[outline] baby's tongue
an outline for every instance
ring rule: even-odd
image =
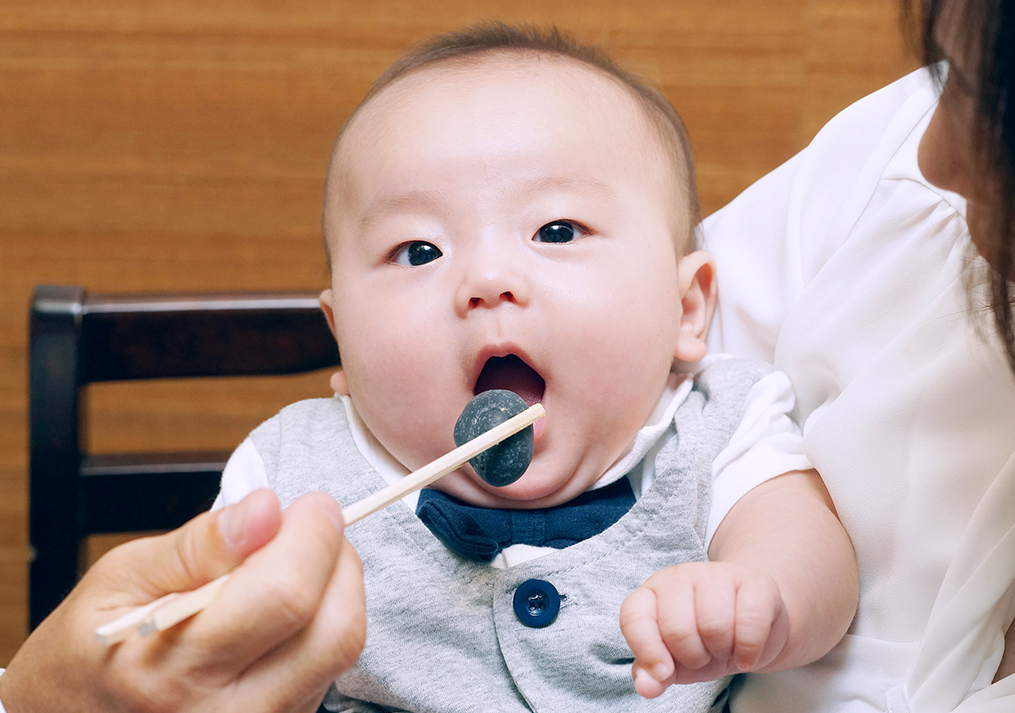
[[[545,388],[545,383],[541,376],[516,356],[512,355],[504,357],[493,357],[487,361],[476,383],[475,394],[494,389],[506,389],[517,394],[530,406],[541,401]]]

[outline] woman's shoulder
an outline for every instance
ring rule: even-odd
[[[929,207],[949,200],[925,184],[916,162],[918,143],[937,101],[938,90],[930,71],[923,68],[858,101],[832,118],[805,149],[751,186],[727,206],[708,218],[702,225],[706,247],[715,255],[718,264],[719,306],[709,348],[772,360],[783,322],[809,282],[842,247],[877,206],[888,201],[897,215],[919,215]],[[901,195],[893,192],[900,179],[905,179],[913,189]],[[885,229],[896,232],[898,225],[888,225]],[[880,219],[890,219],[883,211]]]

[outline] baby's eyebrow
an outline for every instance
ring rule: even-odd
[[[419,189],[382,197],[370,204],[362,213],[357,221],[359,229],[366,229],[386,215],[413,212],[433,213],[438,212],[447,205],[447,198],[442,191]],[[591,195],[598,200],[607,200],[615,197],[615,191],[608,185],[591,176],[550,175],[537,178],[521,183],[516,189],[516,194],[522,200],[529,200],[546,192],[563,191]]]
[[[383,197],[369,205],[357,221],[359,228],[363,229],[368,227],[382,217],[393,213],[417,211],[432,212],[447,203],[441,192],[430,190],[413,190],[405,193]]]
[[[600,199],[609,199],[615,197],[615,191],[608,185],[591,176],[573,176],[561,175],[559,176],[546,176],[527,182],[520,187],[521,194],[525,197],[529,197],[552,190],[561,190],[577,192],[585,194],[590,193]]]

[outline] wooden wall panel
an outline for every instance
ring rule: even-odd
[[[709,213],[798,150],[831,115],[862,95],[896,78],[913,65],[899,39],[895,4],[881,0],[543,0],[448,0],[441,2],[314,0],[261,3],[238,0],[90,0],[3,0],[0,28],[0,666],[9,659],[25,635],[26,494],[25,363],[28,298],[35,283],[77,283],[93,291],[237,289],[319,289],[327,283],[319,232],[321,189],[334,133],[377,75],[405,48],[431,34],[485,19],[558,25],[586,40],[601,43],[624,63],[661,87],[684,115],[695,145],[703,207]],[[157,448],[167,444],[214,448],[234,446],[252,426],[291,400],[326,392],[326,373],[294,379],[103,386],[91,392],[90,439],[98,450]]]
[[[809,0],[808,5],[805,55],[806,73],[804,90],[805,100],[803,113],[800,118],[799,141],[804,144],[835,114],[853,101],[897,77],[919,64],[913,60],[920,53],[904,41],[900,18],[899,4],[882,0]]]

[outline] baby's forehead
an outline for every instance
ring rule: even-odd
[[[486,101],[490,95],[466,90],[478,86],[491,87],[498,100],[525,103],[548,114],[554,113],[553,102],[545,100],[549,94],[560,100],[579,103],[603,123],[621,124],[625,134],[629,136],[637,134],[655,144],[654,149],[665,143],[654,129],[653,118],[632,89],[599,68],[574,58],[530,49],[497,49],[471,55],[440,60],[413,70],[395,80],[369,98],[357,111],[344,133],[355,134],[357,140],[388,130],[383,121],[394,115],[404,120],[413,103],[431,101],[445,102],[451,107],[473,101]]]
[[[524,79],[525,83],[536,89],[543,87],[548,78],[558,78],[566,80],[584,80],[571,87],[575,94],[583,93],[600,97],[615,97],[620,85],[603,71],[576,58],[537,50],[500,48],[479,53],[437,61],[417,68],[396,80],[381,93],[399,85],[441,85],[454,87],[470,81],[498,80],[507,78]]]
[[[500,50],[435,62],[401,76],[369,97],[344,127],[333,154],[325,197],[325,235],[336,218],[352,219],[382,177],[399,176],[398,185],[435,176],[426,170],[445,172],[452,166],[492,166],[487,157],[503,157],[516,150],[520,161],[529,160],[533,171],[570,171],[611,180],[619,176],[635,176],[644,194],[658,195],[673,212],[674,235],[682,235],[693,211],[685,206],[691,185],[682,172],[683,153],[668,136],[662,122],[630,86],[605,71],[574,58],[527,50]],[[496,181],[496,174],[480,171],[472,186],[479,187],[486,180]]]

